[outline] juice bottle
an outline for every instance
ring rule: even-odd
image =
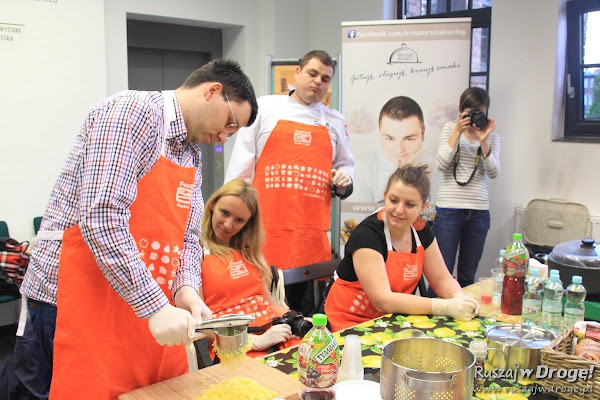
[[[334,386],[337,381],[340,360],[338,343],[326,326],[327,318],[325,314],[313,314],[313,327],[304,337],[298,349],[298,356],[297,369],[301,387],[299,394],[300,399],[305,400],[331,400],[335,399],[335,393]]]
[[[501,301],[501,311],[506,314],[513,315],[522,315],[523,296],[525,291],[524,282],[529,260],[529,253],[522,241],[522,234],[518,233],[513,233],[513,242],[507,247],[504,257],[504,268],[505,276],[503,281],[503,285]]]

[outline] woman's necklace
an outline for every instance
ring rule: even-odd
[[[410,232],[410,227],[402,236],[400,239],[396,240],[392,240],[392,244],[396,251],[401,252],[411,252],[412,250],[412,242]]]

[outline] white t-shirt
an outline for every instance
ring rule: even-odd
[[[354,158],[350,150],[349,141],[346,125],[346,120],[342,114],[319,103],[306,106],[299,103],[290,96],[286,95],[269,95],[260,97],[257,101],[259,106],[258,114],[255,122],[249,127],[240,128],[236,136],[236,140],[227,171],[225,177],[225,183],[238,177],[249,181],[253,180],[254,171],[257,161],[260,156],[271,133],[279,120],[287,120],[310,125],[322,125],[322,116],[324,116],[332,145],[332,169],[344,169],[354,181]]]

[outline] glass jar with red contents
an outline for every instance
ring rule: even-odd
[[[505,277],[504,275],[501,303],[501,311],[506,314],[513,315],[521,315],[522,309],[523,296],[525,289],[525,277],[527,270],[529,259],[529,253],[522,241],[522,235],[519,233],[513,233],[513,241],[507,248],[504,257],[504,267]]]

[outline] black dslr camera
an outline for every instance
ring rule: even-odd
[[[304,319],[302,313],[295,311],[289,311],[281,316],[273,319],[272,325],[283,324],[288,324],[291,328],[292,334],[301,338],[314,326],[311,322]]]
[[[481,110],[475,109],[471,109],[466,116],[471,118],[471,123],[476,125],[475,126],[479,129],[485,129],[488,125],[489,122],[487,117],[485,113],[484,114]]]

